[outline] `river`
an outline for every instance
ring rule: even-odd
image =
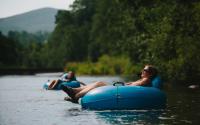
[[[188,88],[180,86],[172,87],[171,85],[167,85],[164,90],[167,95],[167,108],[160,110],[124,110],[120,111],[116,110],[113,111],[109,110],[103,111],[99,111],[83,110],[80,105],[64,101],[63,98],[67,95],[61,91],[47,91],[42,88],[43,84],[48,80],[58,79],[58,73],[52,74],[48,74],[26,75],[17,75],[1,76],[0,79],[0,125],[70,125],[108,125],[115,124],[119,125],[130,124],[146,124],[152,125],[159,124],[167,124],[165,125],[178,124],[182,125],[189,124],[200,124],[200,90],[189,90]],[[78,80],[88,83],[99,81],[105,81],[111,83],[114,81],[123,81],[123,79],[119,77],[109,77],[101,76],[103,77],[87,76],[78,76]]]

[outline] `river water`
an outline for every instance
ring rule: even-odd
[[[147,125],[164,124],[168,125],[175,124],[185,125],[186,124],[200,124],[200,90],[190,90],[185,87],[171,87],[167,85],[164,90],[166,92],[168,100],[167,101],[167,108],[160,110],[126,110],[118,111],[116,110],[112,111],[108,110],[104,111],[99,111],[83,110],[80,105],[64,101],[63,98],[67,95],[61,91],[47,91],[42,88],[43,84],[48,80],[58,79],[59,78],[57,74],[36,74],[38,75],[24,76],[15,75],[11,76],[1,76],[0,79],[0,125],[70,125],[108,125],[115,124],[119,125],[130,124],[143,124]],[[105,81],[109,83],[116,81],[123,81],[123,79],[119,77],[102,77],[78,76],[78,80],[88,83],[99,81]]]

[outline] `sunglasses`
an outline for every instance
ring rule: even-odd
[[[143,69],[143,71],[147,72],[151,72],[147,69]]]

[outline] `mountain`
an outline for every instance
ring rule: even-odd
[[[43,31],[52,32],[55,26],[55,15],[56,15],[58,10],[57,9],[49,8],[42,8],[40,9],[34,10],[29,12],[13,16],[6,18],[1,18],[0,21],[0,30],[3,34],[7,34],[9,30],[16,31],[26,31],[32,33],[39,31]]]

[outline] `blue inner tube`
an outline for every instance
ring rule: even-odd
[[[135,109],[162,109],[166,107],[166,95],[163,91],[159,90],[163,87],[163,83],[160,77],[161,76],[157,76],[152,79],[151,83],[151,87],[133,86],[124,86],[124,83],[121,82],[117,82],[112,85],[114,86],[105,86],[94,89],[89,92],[82,98],[80,102],[82,106],[82,108],[86,109],[103,110],[114,110]]]
[[[159,89],[154,87],[131,86],[102,86],[104,87],[99,87],[90,91],[81,99],[80,103],[82,107],[82,108],[86,109],[99,110],[118,110],[143,109],[161,109],[166,107],[166,94]]]
[[[69,81],[65,82],[60,80],[58,84],[53,90],[61,90],[61,87],[62,85],[67,86],[74,88],[80,87],[80,82],[76,81],[77,80]],[[46,82],[43,86],[44,89],[48,89],[50,82]]]

